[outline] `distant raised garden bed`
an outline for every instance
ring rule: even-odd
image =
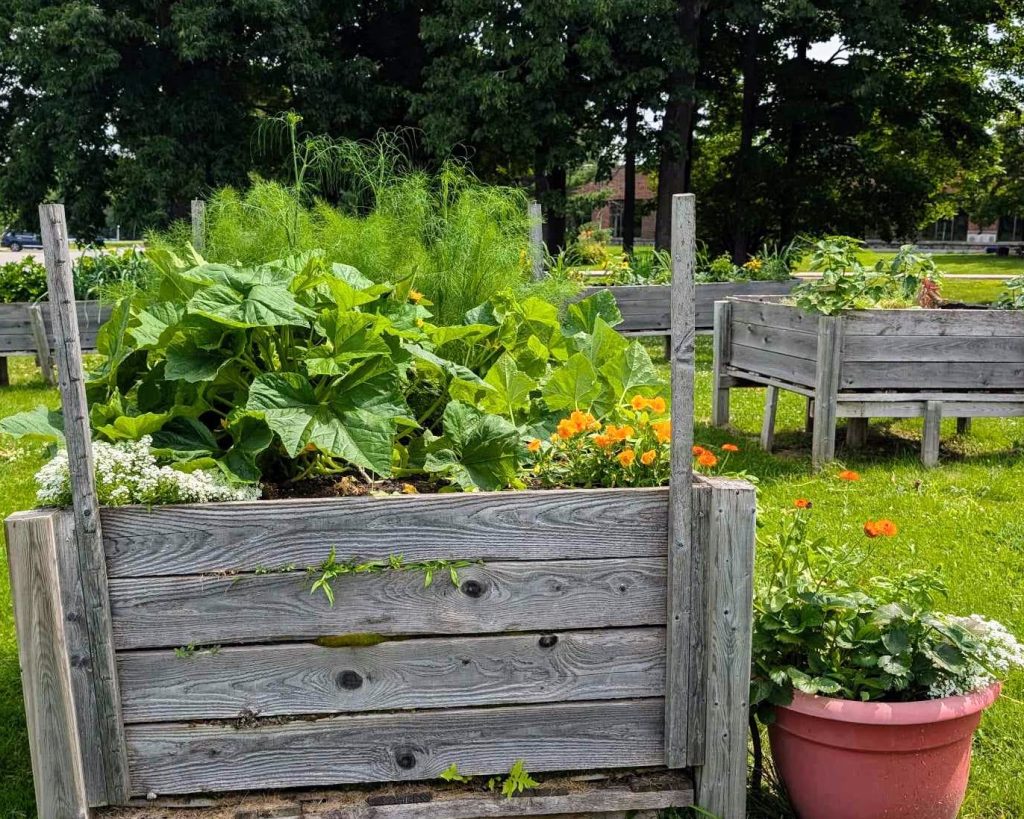
[[[55,343],[49,306],[47,302],[37,303],[17,303],[0,304],[0,387],[9,384],[8,365],[7,357],[15,355],[35,355],[46,380],[52,382],[50,351]],[[110,307],[95,301],[77,301],[76,308],[81,346],[83,350],[95,350],[98,328],[110,317]],[[40,345],[41,338],[46,338],[46,345]]]
[[[636,285],[606,286],[588,286],[582,291],[581,299],[606,289],[614,295],[624,320],[616,329],[623,333],[635,335],[668,335],[670,331],[670,287],[666,285]],[[697,332],[710,332],[713,328],[714,302],[734,296],[771,295],[786,295],[800,281],[794,278],[787,281],[749,281],[696,283],[695,326]]]
[[[847,445],[855,449],[865,441],[868,417],[924,417],[922,460],[928,466],[938,461],[941,417],[958,417],[958,430],[966,433],[971,417],[1024,416],[1024,313],[1013,311],[956,309],[877,309],[850,311],[838,316],[819,316],[781,302],[781,298],[735,296],[715,304],[714,378],[712,420],[719,427],[729,422],[729,393],[732,388],[768,387],[761,444],[768,450],[772,446],[778,389],[789,390],[809,398],[808,420],[813,426],[812,459],[816,469],[834,458],[837,418],[847,418]]]

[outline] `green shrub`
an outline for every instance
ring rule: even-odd
[[[27,256],[20,260],[8,262],[0,265],[0,303],[33,302],[46,297],[47,290],[46,271],[44,265],[36,261],[33,256]]]

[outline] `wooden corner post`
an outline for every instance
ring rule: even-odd
[[[713,322],[713,355],[712,414],[711,421],[714,426],[723,427],[728,425],[730,416],[730,380],[725,371],[729,362],[731,342],[731,324],[732,303],[728,301],[716,301],[714,305]]]
[[[543,218],[541,204],[532,200],[529,205],[529,255],[532,272],[532,279],[537,282],[545,277],[544,263]]]
[[[816,471],[835,458],[835,447],[841,358],[843,341],[843,318],[839,316],[820,316],[818,320],[815,388],[813,404],[814,410],[812,436],[812,466]]]
[[[694,436],[695,304],[695,197],[691,193],[673,196],[671,245],[672,265],[671,304],[671,414],[672,434],[669,517],[665,723],[665,757],[668,768],[686,767],[700,756],[701,733],[693,717],[692,698],[699,695],[702,679],[698,657],[701,646],[692,644],[694,615],[701,609],[700,600],[695,598],[701,585],[694,559],[693,538],[693,492],[692,449]]]
[[[191,208],[192,244],[197,252],[202,253],[205,249],[205,238],[206,224],[205,220],[206,210],[206,202],[202,199],[191,199]]]
[[[72,511],[54,516],[62,601],[65,609],[65,639],[70,653],[73,697],[78,731],[83,744],[87,796],[91,805],[116,804],[128,798],[127,757],[112,637],[105,557],[101,536],[98,500],[95,485],[90,426],[66,225],[63,205],[40,205],[40,218],[62,408],[72,495]]]
[[[701,555],[700,563],[704,570],[703,615],[698,621],[705,637],[703,660],[704,692],[693,718],[702,721],[704,736],[703,760],[695,766],[696,802],[701,808],[722,819],[742,819],[745,815],[747,772],[747,741],[752,634],[752,611],[756,500],[754,486],[744,481],[711,477],[698,484],[698,510],[704,518],[695,525],[695,551]]]

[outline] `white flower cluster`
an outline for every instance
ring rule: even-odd
[[[133,504],[151,505],[177,503],[197,503],[221,501],[254,500],[260,496],[259,485],[232,486],[216,473],[204,470],[186,473],[159,464],[150,451],[151,437],[145,436],[138,441],[117,443],[93,442],[92,447],[98,498],[101,505],[114,506]],[[71,491],[67,452],[62,449],[53,459],[42,467],[36,475],[38,504],[45,506],[63,506],[71,504]]]
[[[958,626],[968,631],[984,646],[983,656],[968,660],[962,672],[945,676],[936,681],[929,689],[929,697],[937,698],[966,694],[986,688],[998,679],[1003,679],[1012,668],[1024,666],[1024,646],[998,621],[988,620],[976,613],[966,617],[950,616],[943,618],[949,624]]]

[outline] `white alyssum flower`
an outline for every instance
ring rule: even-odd
[[[145,436],[138,441],[117,443],[93,442],[92,446],[97,492],[100,505],[113,506],[133,504],[153,505],[175,503],[197,503],[221,501],[254,500],[260,496],[260,486],[253,484],[237,486],[229,484],[220,474],[205,470],[197,470],[187,473],[159,464],[150,451],[151,437]],[[67,452],[62,450],[36,474],[38,504],[45,506],[65,506],[72,502]]]
[[[998,679],[1003,679],[1012,668],[1024,666],[1024,646],[1000,622],[987,619],[977,614],[966,616],[947,616],[943,618],[947,623],[961,627],[973,635],[983,647],[982,656],[977,659],[969,659],[960,673],[947,673],[929,687],[929,697],[938,698],[966,694],[986,688]]]

